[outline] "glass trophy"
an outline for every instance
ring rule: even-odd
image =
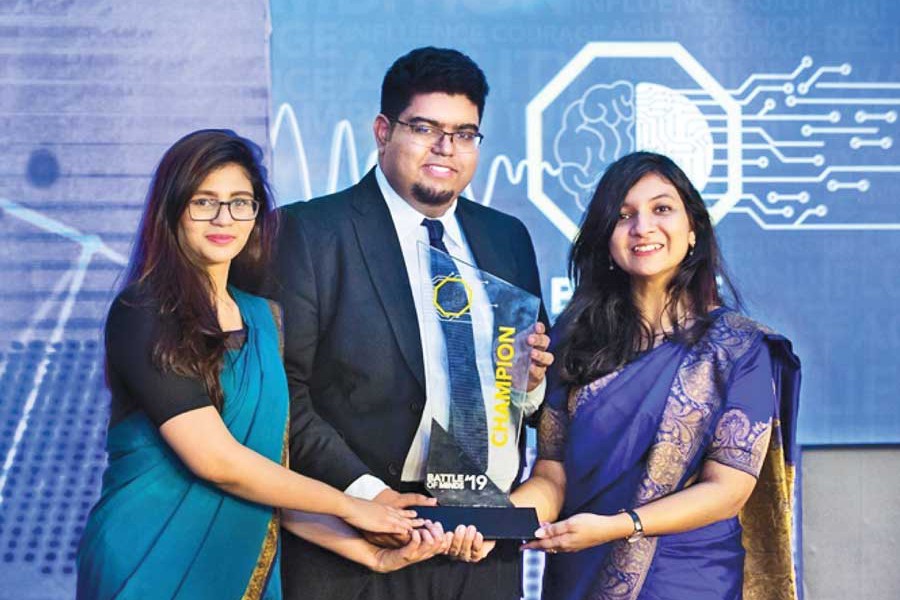
[[[422,337],[429,365],[441,361],[447,367],[447,410],[432,416],[425,483],[427,491],[438,500],[438,507],[415,507],[420,517],[440,521],[447,531],[460,524],[473,525],[488,539],[531,539],[539,524],[534,508],[514,508],[509,499],[509,491],[520,471],[519,437],[530,362],[530,348],[526,342],[537,322],[540,300],[533,295],[495,276],[420,242],[419,246],[420,294],[425,323]],[[438,348],[444,349],[440,357],[428,356]]]

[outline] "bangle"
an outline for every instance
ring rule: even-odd
[[[634,543],[644,538],[644,529],[639,516],[634,510],[628,509],[624,511],[630,516],[633,522],[634,529],[632,533],[629,537],[625,538],[628,543]]]

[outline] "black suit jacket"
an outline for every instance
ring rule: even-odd
[[[410,444],[417,429],[425,401],[425,375],[418,322],[401,249],[388,208],[372,171],[350,189],[304,203],[295,203],[281,209],[276,294],[284,309],[285,363],[291,394],[290,458],[292,468],[343,490],[364,473],[371,473],[396,490]],[[461,198],[455,211],[477,266],[540,297],[540,284],[532,241],[522,222],[513,217]],[[303,543],[303,556],[292,556],[294,540],[285,540],[285,572],[299,569],[313,577],[335,579],[327,572],[338,564],[345,575],[361,575],[367,570]],[[296,597],[315,597],[308,586],[319,587],[308,579]],[[354,585],[341,591],[331,588],[330,594],[347,593]]]

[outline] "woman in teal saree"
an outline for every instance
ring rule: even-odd
[[[416,514],[349,497],[322,483],[290,471],[287,466],[288,390],[280,354],[280,314],[277,305],[251,293],[261,285],[276,222],[258,147],[228,130],[203,130],[182,138],[163,156],[153,180],[125,289],[113,302],[106,325],[107,377],[113,399],[107,443],[109,458],[100,499],[88,518],[78,552],[78,597],[87,599],[130,598],[280,598],[279,540],[280,508],[319,514],[315,519],[299,516],[283,524],[293,532],[377,570],[393,570],[447,549],[450,539],[437,525],[413,520]],[[411,534],[413,540],[404,548],[389,550],[374,548],[353,530]]]
[[[532,478],[512,495],[516,504],[537,506],[545,523],[527,547],[549,552],[544,581],[544,598],[643,600],[686,598],[694,600],[795,599],[796,581],[791,555],[794,434],[800,366],[788,340],[723,305],[716,278],[727,284],[709,216],[698,192],[671,159],[642,151],[624,157],[609,167],[599,184],[569,260],[577,291],[552,332],[557,364],[542,417],[538,459]]]

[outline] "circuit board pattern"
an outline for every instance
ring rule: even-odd
[[[890,196],[889,187],[897,184],[900,173],[900,155],[894,145],[897,134],[897,108],[900,104],[900,82],[869,82],[854,80],[852,64],[816,65],[812,57],[805,55],[791,73],[754,73],[737,88],[728,90],[741,106],[743,189],[740,203],[728,212],[750,216],[762,229],[833,230],[900,230],[900,204],[893,200],[874,209],[867,205],[867,197],[876,194]],[[707,120],[720,124],[723,119],[706,92],[698,89],[679,90],[703,109]],[[711,129],[720,136],[724,134],[720,125]]]

